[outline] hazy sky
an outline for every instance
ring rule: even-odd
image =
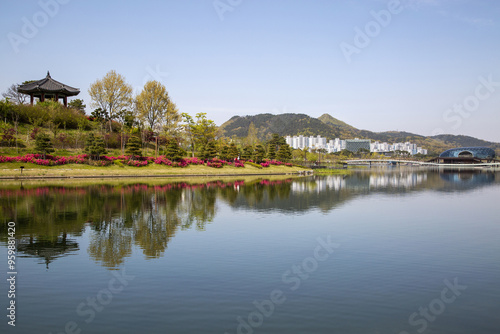
[[[51,0],[0,0],[0,59],[1,63],[0,92],[4,92],[11,84],[45,77],[48,69],[54,79],[81,89],[80,97],[87,105],[87,114],[93,110],[87,90],[90,84],[112,70],[117,70],[138,92],[147,80],[156,79],[164,84],[181,111],[193,114],[204,112],[219,125],[234,115],[252,115],[260,113],[303,113],[316,117],[327,113],[356,127],[374,131],[398,130],[427,135],[442,133],[465,134],[500,143],[500,0],[402,0],[398,1],[270,0],[182,0],[133,1]]]

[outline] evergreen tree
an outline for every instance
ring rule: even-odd
[[[264,158],[266,153],[264,148],[261,144],[257,144],[259,145],[256,145],[254,155],[254,161],[258,163],[262,162]]]
[[[229,147],[226,145],[224,145],[221,150],[220,154],[220,158],[227,161],[231,160],[231,158],[229,152]]]
[[[126,147],[126,155],[130,155],[130,159],[134,159],[142,156],[142,143],[140,138],[136,136],[132,136],[128,139]]]
[[[166,149],[165,153],[166,157],[172,161],[177,161],[181,160],[183,156],[182,151],[178,144],[175,140],[170,140],[166,147]]]
[[[95,137],[93,133],[90,133],[86,139],[84,152],[85,152],[94,160],[100,160],[100,155],[106,154],[105,144],[103,138],[101,137]]]
[[[277,159],[276,158],[276,146],[271,143],[269,143],[267,148],[268,148],[267,158],[271,160]]]
[[[289,145],[287,144],[283,144],[285,145],[280,145],[280,147],[277,153],[277,159],[280,161],[286,162],[292,158],[292,151]]]
[[[40,154],[42,154],[44,159],[45,159],[47,154],[54,152],[54,149],[51,141],[49,136],[46,134],[42,133],[37,136],[35,142],[35,150]]]
[[[240,154],[239,150],[234,142],[232,142],[229,147],[229,155],[231,160],[237,159],[240,155]]]
[[[205,146],[202,153],[202,159],[207,160],[215,158],[218,154],[216,144],[214,140],[210,140]]]
[[[249,145],[243,148],[243,151],[241,155],[241,159],[248,160],[252,159],[253,155],[253,147]]]

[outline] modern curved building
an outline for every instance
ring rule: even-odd
[[[492,160],[490,159],[495,159],[496,155],[494,150],[490,148],[486,147],[464,147],[460,148],[456,148],[450,149],[445,151],[440,154],[440,158],[474,158]]]
[[[496,155],[495,151],[493,149],[486,147],[462,147],[460,148],[455,148],[447,150],[441,153],[439,157],[431,160],[430,162],[435,162],[447,164],[471,164],[478,163],[491,162],[495,161]]]

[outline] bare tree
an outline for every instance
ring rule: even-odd
[[[17,89],[20,86],[17,84],[13,84],[1,95],[5,98],[9,99],[10,102],[16,104],[23,104],[27,103],[28,95],[21,93],[18,92]]]

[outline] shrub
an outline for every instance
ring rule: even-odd
[[[129,155],[132,160],[136,159],[136,160],[142,156],[142,143],[140,138],[136,136],[131,136],[133,137],[130,137],[127,143],[126,149],[126,153]]]
[[[43,156],[45,160],[46,155],[55,152],[50,139],[48,135],[43,133],[39,134],[36,138],[35,145],[36,145],[35,150],[39,153],[43,155]]]
[[[247,164],[251,166],[255,167],[259,169],[261,169],[264,167],[259,164],[257,164],[251,161],[247,161],[247,162],[244,163]]]

